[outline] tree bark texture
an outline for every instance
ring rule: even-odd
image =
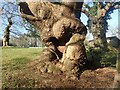
[[[116,64],[117,73],[115,75],[113,87],[116,89],[114,90],[119,90],[120,88],[120,46],[118,49],[118,52]]]
[[[89,11],[90,10],[89,7],[87,12],[87,10],[83,9],[82,10],[83,13],[89,18],[90,22],[90,23],[89,27],[92,33],[94,40],[94,45],[101,48],[106,50],[107,48],[106,33],[107,27],[106,29],[107,25],[105,23],[107,22],[105,18],[105,17],[109,12],[110,7],[115,7],[111,5],[113,4],[109,2],[108,1],[104,7],[101,6],[103,5],[99,2],[95,2],[97,3],[97,6],[96,5],[95,10],[97,8],[97,13],[95,14],[91,14]]]
[[[79,62],[84,62],[83,67],[87,63],[87,59],[83,42],[84,42],[84,38],[87,32],[87,30],[84,24],[78,19],[80,16],[80,14],[78,14],[79,10],[81,10],[83,3],[84,2],[75,3],[77,2],[56,2],[58,3],[52,2],[26,2],[28,1],[19,3],[20,8],[20,12],[21,16],[27,20],[32,24],[37,27],[37,28],[40,32],[40,34],[42,42],[44,42],[47,47],[47,49],[43,50],[43,51],[42,55],[41,53],[42,61],[46,61],[46,60],[51,62],[53,61],[57,62],[56,66],[61,68],[60,69],[64,72],[71,72],[71,69],[68,69],[75,65],[78,67],[73,68],[74,73],[77,73],[80,69],[81,67],[78,66]],[[71,62],[71,59],[69,57],[73,54],[74,54],[73,52],[76,52],[76,55],[72,58],[74,62],[78,63],[77,64],[73,63],[67,67],[67,63]],[[69,42],[71,43],[70,39],[72,39],[72,42],[74,42],[73,46],[68,47],[69,45],[65,44]],[[83,43],[80,44],[76,44],[79,40]],[[72,52],[68,50],[70,50],[70,48],[74,48],[72,50]],[[63,67],[68,68],[63,70]],[[67,59],[66,60],[66,56],[67,54]],[[77,56],[78,54],[78,58],[76,58]],[[77,70],[74,69],[77,68]],[[77,36],[76,34],[77,32]],[[67,49],[67,53],[66,51]],[[77,53],[76,51],[77,49]],[[70,52],[72,53],[69,53]]]
[[[94,17],[91,19],[91,31],[94,39],[94,43],[95,47],[99,47],[106,50],[107,49],[107,45],[106,34],[106,29],[105,22],[104,18],[100,18]]]

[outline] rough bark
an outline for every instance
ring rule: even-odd
[[[89,19],[91,23],[90,27],[94,40],[94,45],[103,49],[106,50],[107,48],[106,33],[106,25],[103,23],[106,22],[104,18],[108,12],[108,11],[112,5],[109,1],[103,9],[100,3],[101,2],[97,2],[97,7],[96,5],[97,11],[96,15],[92,16],[89,12],[89,11],[83,9],[82,11]]]
[[[106,25],[105,27],[106,23],[105,25],[105,19],[103,18],[92,17],[91,20],[91,31],[94,39],[94,43],[95,47],[99,47],[103,49],[104,50],[108,49],[107,48],[107,44],[106,35]]]
[[[60,62],[62,63],[61,69],[63,70],[61,71],[67,72],[68,75],[66,76],[71,78],[71,75],[73,79],[74,78],[79,77],[80,72],[82,72],[85,68],[87,61],[85,49],[83,42],[84,42],[85,38],[84,36],[77,33],[75,34],[74,34],[66,44],[65,47],[63,54],[63,56]]]
[[[120,48],[118,48],[118,53],[116,65],[117,73],[115,75],[113,87],[115,88],[115,90],[117,89],[118,90],[120,89]]]
[[[115,90],[119,90],[120,88],[120,73],[116,73],[115,75],[113,87]]]
[[[57,66],[56,62],[57,63],[59,63],[62,59],[63,63],[65,59],[63,59],[64,57],[64,53],[65,55],[67,54],[63,52],[66,50],[66,45],[72,37],[74,34],[79,33],[80,36],[85,36],[87,32],[87,30],[84,24],[78,19],[76,19],[80,17],[80,15],[78,15],[79,10],[81,10],[83,2],[79,2],[79,4],[78,4],[75,2],[63,2],[59,3],[51,2],[23,2],[19,4],[20,6],[20,10],[21,16],[37,27],[40,32],[40,34],[42,42],[44,42],[47,47],[43,52],[41,55],[42,62],[43,61],[47,61],[45,60],[52,62],[54,61],[56,65]],[[77,49],[78,50],[77,55],[79,55],[79,60],[77,60],[74,56],[73,58],[78,61],[78,65],[81,62],[87,62],[86,57],[85,49],[84,47],[83,40],[81,44],[79,44],[72,46],[76,49],[73,49],[73,52]],[[72,68],[71,67],[70,65],[67,67],[67,62],[65,63],[66,64],[62,63],[63,65],[60,69],[64,72],[63,67]],[[81,67],[80,66],[76,72],[78,72],[79,71]],[[73,54],[73,53],[66,53],[69,55]],[[64,47],[63,50],[61,50],[61,47]],[[71,63],[71,65],[76,65],[73,63]],[[71,60],[68,60],[68,64],[69,62]],[[79,54],[82,52],[82,55]],[[83,67],[85,63],[83,63]],[[68,51],[69,52],[69,49],[67,49]],[[73,42],[75,40],[74,38]],[[76,66],[78,66],[77,64]],[[79,8],[81,9],[78,9]]]
[[[3,43],[3,47],[8,46],[9,46],[10,33],[10,28],[12,24],[11,18],[8,18],[8,24],[4,31]]]

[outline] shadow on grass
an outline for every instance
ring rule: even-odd
[[[100,49],[97,49],[91,48],[87,51],[87,55],[89,63],[90,69],[102,68],[103,67],[115,67],[117,58],[117,52],[109,51],[111,50],[107,51],[104,51]]]

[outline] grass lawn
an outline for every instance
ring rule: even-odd
[[[50,80],[52,81],[52,79],[56,79],[57,80],[53,83],[53,85],[58,83],[59,84],[57,81],[58,77],[57,75],[57,78],[55,78],[54,75],[49,76],[46,74],[42,74],[37,68],[33,66],[31,67],[27,67],[27,64],[30,62],[39,60],[41,51],[44,49],[42,48],[17,48],[10,47],[6,48],[2,48],[2,88],[31,88],[46,87],[47,85],[46,81],[43,85],[43,81],[49,79],[47,80],[51,79],[49,77],[53,76],[53,78]],[[102,63],[105,67],[108,66],[115,66],[116,60],[116,53],[110,52],[108,52],[103,55],[102,53],[98,53],[102,56],[100,56],[101,61],[101,65]],[[99,55],[96,54],[96,52],[92,54],[96,55],[95,56],[95,58],[91,58],[92,59],[98,60],[97,59]],[[90,59],[90,58],[90,53],[88,58]],[[36,65],[39,67],[39,64]],[[52,84],[51,82],[50,86]],[[63,76],[62,79],[64,76],[63,74]]]
[[[24,71],[26,63],[27,63],[35,59],[36,58],[38,58],[40,54],[43,49],[41,48],[15,48],[9,47],[7,48],[2,48],[2,86],[4,87],[6,87],[13,86],[12,87],[16,86],[17,81],[13,82],[15,83],[10,82],[12,80],[9,80],[13,77],[11,76],[14,75],[19,72],[22,71]],[[19,78],[14,78],[14,80],[16,80]],[[12,85],[10,84],[12,83]]]
[[[26,63],[36,58],[37,58],[37,55],[38,57],[42,49],[40,48],[3,48],[2,51],[2,58],[3,56],[2,66],[3,70],[8,70],[12,71],[13,70],[17,70],[23,68]]]

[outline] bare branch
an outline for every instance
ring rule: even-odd
[[[88,11],[84,9],[82,9],[81,12],[85,14],[88,18],[91,17]]]
[[[11,30],[9,31],[17,36],[21,36],[23,34],[16,32],[15,32]]]
[[[106,8],[101,9],[101,16],[105,16],[106,14],[107,13],[108,13],[110,8],[112,8],[112,10],[119,9],[120,7],[120,2],[118,2],[112,3],[108,2],[105,7]]]
[[[114,8],[116,9],[120,9],[120,5],[115,5]]]
[[[20,13],[20,16],[26,19],[33,21],[41,21],[41,18],[38,18],[31,15],[28,15]]]
[[[115,2],[112,7],[116,8],[114,9],[119,9],[120,7],[120,0],[119,2]]]
[[[101,16],[101,11],[100,13],[101,9],[101,3],[99,1],[97,4],[97,17],[100,18]]]
[[[111,3],[109,2],[108,2],[105,7],[106,8],[101,9],[101,16],[105,16],[107,12],[110,8],[111,7]]]

